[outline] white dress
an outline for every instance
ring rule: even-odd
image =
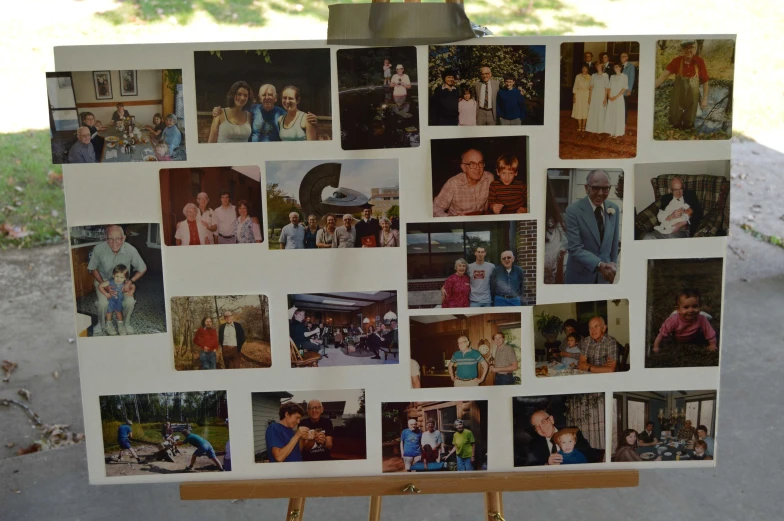
[[[606,73],[594,73],[591,78],[591,99],[589,107],[589,111],[585,131],[599,134],[604,132],[604,124],[606,108],[603,104],[605,93],[605,89],[609,87],[609,79]]]
[[[625,135],[625,96],[621,96],[613,101],[609,99],[606,110],[604,126],[604,132],[608,133],[612,136],[621,136]],[[610,90],[610,96],[614,96],[628,88],[628,79],[625,74],[622,73],[611,76],[609,84]]]

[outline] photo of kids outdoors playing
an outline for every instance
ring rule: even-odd
[[[656,259],[648,261],[647,316],[646,327],[646,367],[680,367],[719,366],[719,336],[722,308],[722,279],[723,259],[710,259]]]
[[[167,393],[134,395],[112,395],[99,397],[102,427],[106,473],[107,477],[192,472],[231,471],[229,441],[228,411],[225,391],[205,391],[201,392]]]

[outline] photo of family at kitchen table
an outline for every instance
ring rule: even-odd
[[[522,306],[536,304],[536,220],[489,222],[407,223],[407,267],[409,308],[454,308]]]
[[[382,422],[382,473],[398,472],[469,471],[487,470],[488,432],[488,401],[450,401],[446,402],[387,402],[381,404]]]
[[[231,143],[332,140],[332,134],[330,50],[326,49],[273,49],[238,51],[195,51],[194,58],[198,143]]]
[[[46,74],[52,154],[52,164],[82,164],[128,162],[186,161],[186,149],[182,73],[180,69],[149,70],[118,70],[59,72]]]
[[[691,461],[707,461],[715,459],[716,400],[717,394],[715,390],[620,392],[613,394],[612,462]]]
[[[166,169],[160,170],[160,186],[163,236],[166,246],[187,246],[262,243],[263,239],[260,169],[256,166],[236,166],[232,167],[213,167]]]

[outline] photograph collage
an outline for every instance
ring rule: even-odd
[[[118,367],[118,374],[83,375],[87,430],[103,441],[87,449],[92,483],[507,470],[589,463],[589,468],[645,468],[644,462],[714,461],[726,239],[729,227],[734,39],[660,39],[648,36],[626,41],[579,41],[575,38],[492,38],[483,42],[424,46],[330,48],[319,42],[249,48],[177,44],[170,68],[47,73],[53,161],[65,165],[71,261],[81,366],[98,367],[138,349],[138,358]],[[177,165],[81,166],[96,163],[152,163],[181,160]],[[85,209],[102,197],[113,203],[94,212]],[[63,48],[63,56],[84,56],[84,49]]]

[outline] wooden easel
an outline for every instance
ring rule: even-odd
[[[380,521],[382,496],[417,494],[485,493],[486,521],[504,521],[502,495],[506,491],[527,491],[635,487],[639,485],[639,470],[586,471],[515,472],[493,473],[478,472],[466,473],[441,473],[437,475],[412,474],[381,476],[309,479],[262,480],[180,484],[180,499],[185,500],[213,500],[289,498],[293,489],[302,496],[289,499],[286,521],[302,521],[304,517],[305,498],[314,497],[370,496],[368,521]]]

